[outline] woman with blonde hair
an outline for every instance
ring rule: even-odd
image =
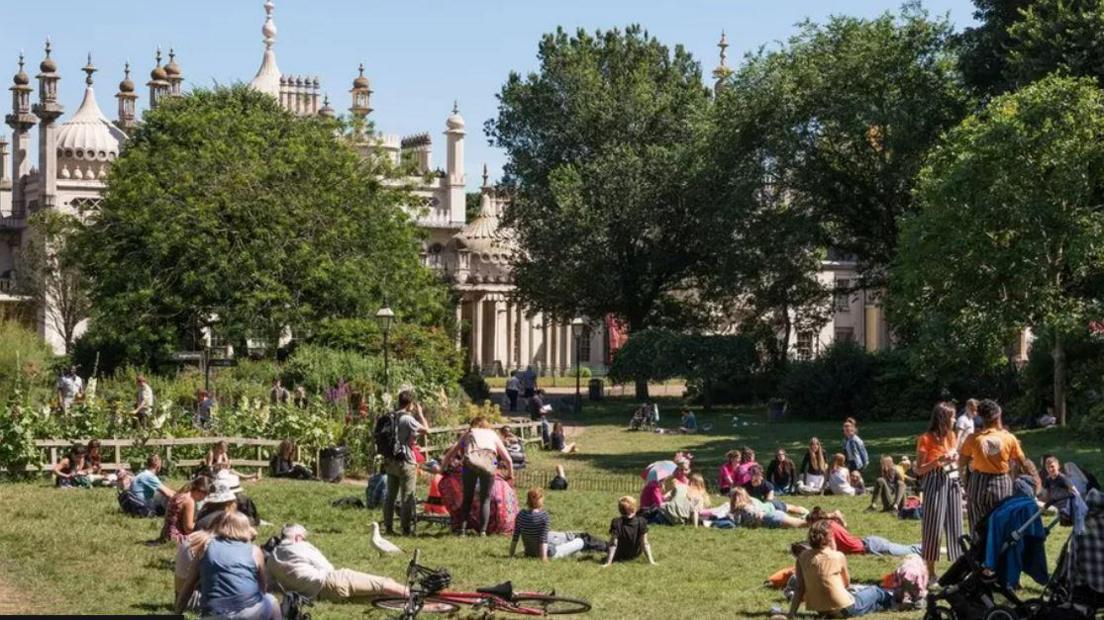
[[[806,527],[806,519],[789,515],[784,510],[778,510],[771,502],[764,502],[750,496],[744,488],[737,487],[732,490],[729,516],[736,524],[751,528],[763,526],[770,528],[794,529]]]
[[[833,458],[832,464],[829,470],[828,482],[830,491],[834,495],[854,496],[857,492],[851,483],[850,472],[846,465],[846,456],[841,453],[836,453]]]
[[[817,437],[812,437],[808,449],[802,460],[799,472],[799,479],[797,485],[798,492],[802,495],[819,495],[823,493],[825,480],[828,472],[828,465],[824,450],[820,441]]]
[[[202,615],[207,617],[230,618],[254,618],[262,620],[279,620],[281,616],[280,608],[274,596],[267,593],[268,587],[263,554],[258,546],[251,544],[256,535],[245,514],[227,511],[219,516],[208,535],[193,535],[188,541],[194,559],[182,588],[177,594],[175,613],[183,613],[197,585],[200,591]]]
[[[705,482],[704,477],[699,473],[694,472],[690,476],[688,486],[688,496],[698,518],[693,521],[700,522],[700,516],[702,512],[710,508],[710,504],[711,500]]]

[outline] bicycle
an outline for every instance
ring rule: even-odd
[[[410,592],[408,597],[395,596],[375,599],[372,603],[375,608],[400,612],[399,620],[415,620],[421,613],[434,614],[453,614],[462,606],[490,613],[505,613],[530,616],[540,616],[584,613],[592,610],[588,601],[557,596],[554,591],[548,594],[533,592],[515,592],[510,581],[491,587],[477,588],[475,592],[457,592],[445,590],[451,584],[451,575],[447,569],[430,569],[418,564],[421,550],[415,550],[407,572],[407,579]]]

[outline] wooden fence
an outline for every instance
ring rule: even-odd
[[[223,440],[233,447],[243,446],[256,448],[256,459],[232,459],[235,467],[264,469],[269,465],[268,459],[281,442],[277,440],[233,437],[191,437],[187,438],[155,438],[144,441],[133,439],[100,439],[104,459],[102,469],[110,471],[131,467],[122,459],[123,448],[140,448],[155,451],[163,449],[162,458],[166,465],[174,467],[195,467],[201,464],[202,459],[174,459],[173,448],[197,446],[211,446]],[[25,466],[28,471],[49,472],[75,443],[87,444],[88,439],[76,440],[47,439],[35,441],[36,447],[43,451],[45,458],[38,463]],[[467,426],[433,428],[420,441],[424,453],[429,454],[443,450],[462,433],[467,430]],[[525,443],[541,442],[540,422],[514,420],[493,426],[497,429],[505,427],[510,428]],[[297,447],[296,461],[302,461],[302,451]],[[320,453],[315,451],[315,464],[319,461]],[[110,455],[114,458],[110,461],[106,458]]]

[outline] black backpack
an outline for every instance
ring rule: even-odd
[[[379,417],[376,422],[373,433],[374,441],[377,454],[386,459],[397,460],[402,458],[403,452],[398,439],[398,425],[399,415],[397,411]]]

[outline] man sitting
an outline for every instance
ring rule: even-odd
[[[329,601],[340,601],[366,597],[389,596],[409,596],[408,588],[393,580],[347,569],[336,569],[318,549],[306,540],[308,533],[301,524],[285,525],[281,532],[281,541],[266,558],[266,568],[285,591],[295,592],[313,598]]]
[[[128,481],[124,480],[120,485],[130,502],[136,509],[132,511],[124,503],[124,499],[120,498],[120,505],[131,514],[148,517],[164,515],[168,500],[175,496],[175,491],[161,482],[158,474],[162,466],[161,458],[155,454],[150,454],[146,462],[146,469]]]

